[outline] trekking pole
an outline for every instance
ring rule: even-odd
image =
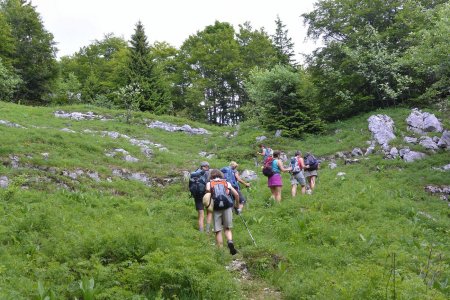
[[[241,219],[243,222],[252,240],[255,246],[257,246],[255,241],[245,221],[241,214],[238,215],[242,218]]]

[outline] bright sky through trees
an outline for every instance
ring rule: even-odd
[[[249,21],[254,29],[262,27],[271,35],[275,32],[275,21],[278,14],[295,44],[296,59],[301,60],[299,53],[308,54],[319,45],[310,40],[305,41],[306,33],[306,28],[300,15],[313,9],[314,0],[304,0],[300,1],[284,0],[275,1],[269,0],[194,0],[190,1],[180,0],[153,1],[139,0],[116,1],[102,0],[32,0],[33,4],[41,15],[47,30],[53,33],[59,50],[58,56],[69,55],[97,39],[102,39],[104,34],[113,33],[129,40],[135,25],[139,19],[143,23],[150,43],[157,41],[165,41],[178,48],[188,36],[202,30],[216,21],[229,22],[238,30],[237,25]]]

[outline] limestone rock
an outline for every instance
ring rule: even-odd
[[[416,108],[415,107],[407,118],[406,121],[408,125],[408,130],[421,134],[423,134],[426,132],[442,132],[442,126],[438,119],[434,115],[427,112],[423,112]]]
[[[0,188],[4,188],[4,189],[8,187],[9,185],[9,181],[8,177],[4,176],[0,176]]]
[[[419,144],[425,148],[425,149],[432,150],[437,150],[438,148],[437,144],[431,138],[427,136],[424,136],[420,138]]]
[[[380,114],[378,115],[373,115],[368,119],[369,125],[369,129],[372,133],[374,139],[381,145],[387,145],[391,140],[395,139],[394,130],[394,122],[389,116]]]
[[[241,178],[247,181],[252,181],[257,179],[258,178],[257,174],[253,171],[251,170],[247,170],[246,168],[240,175]]]
[[[439,148],[443,148],[450,149],[450,131],[447,131],[447,130],[443,132],[442,136],[437,144]]]

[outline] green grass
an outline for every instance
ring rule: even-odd
[[[450,295],[449,279],[450,273],[449,211],[447,203],[425,192],[423,187],[428,184],[444,185],[450,182],[450,172],[439,172],[432,169],[449,163],[448,152],[441,151],[409,165],[399,160],[384,160],[375,154],[355,165],[344,165],[339,160],[337,169],[330,170],[323,163],[315,194],[291,199],[288,174],[283,174],[283,202],[277,205],[271,201],[266,179],[253,164],[257,149],[256,136],[268,135],[268,144],[274,149],[311,151],[320,156],[331,155],[338,151],[350,151],[355,147],[366,147],[366,141],[371,139],[367,126],[368,114],[329,125],[325,134],[318,136],[307,136],[302,140],[275,138],[250,122],[240,125],[237,138],[224,138],[224,132],[235,132],[235,128],[210,126],[172,117],[160,117],[138,112],[129,125],[123,121],[123,112],[84,106],[49,108],[28,107],[0,102],[0,119],[21,124],[29,129],[13,128],[0,125],[0,176],[7,176],[11,181],[10,187],[0,191],[0,299],[113,299],[244,299],[248,294],[264,295],[263,288],[278,289],[284,299],[420,299],[448,299]],[[196,211],[182,178],[182,171],[194,170],[203,158],[198,155],[202,150],[216,155],[208,161],[214,167],[226,166],[230,160],[237,160],[241,168],[255,170],[260,176],[245,193],[249,201],[243,215],[258,246],[254,245],[240,218],[234,218],[233,238],[239,251],[238,257],[246,262],[253,279],[248,281],[237,281],[238,274],[225,270],[232,258],[225,249],[216,249],[213,236],[201,235],[196,229]],[[116,131],[134,138],[150,140],[167,148],[167,153],[154,149],[153,159],[147,159],[138,147],[123,138],[114,139],[96,134],[81,134],[84,129],[99,131]],[[171,133],[146,127],[150,119],[205,128],[212,133],[207,136],[191,136],[181,132]],[[149,187],[140,182],[118,178],[111,173],[115,168],[146,173],[155,180],[173,177],[179,180],[170,185]],[[91,111],[114,118],[110,121],[76,121],[52,117],[56,109],[71,111]],[[373,112],[389,114],[396,121],[397,147],[403,143],[401,136],[408,134],[405,120],[410,110],[400,108]],[[139,159],[140,163],[131,163],[104,155],[113,148],[123,148]],[[73,180],[62,174],[64,170],[78,170],[98,172],[101,181],[97,182],[85,176]],[[9,155],[19,156],[22,169],[11,168]],[[78,133],[61,132],[60,128],[70,128]],[[346,172],[345,177],[338,177],[337,172]],[[40,153],[49,153],[47,159]]]

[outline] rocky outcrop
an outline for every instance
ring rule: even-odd
[[[446,172],[449,171],[450,171],[450,164],[448,164],[441,167],[433,167],[433,169]]]
[[[206,129],[200,128],[193,128],[190,126],[186,124],[182,126],[178,126],[173,124],[161,122],[162,121],[155,121],[146,126],[149,128],[156,128],[171,132],[180,131],[190,134],[202,135],[209,134],[211,134]]]
[[[405,162],[412,162],[416,160],[422,159],[426,156],[425,154],[420,152],[412,151],[410,149],[406,148],[407,149],[401,149],[399,152],[400,155]]]
[[[450,186],[442,186],[428,185],[425,187],[425,191],[431,193],[429,194],[437,195],[435,194],[439,195],[442,200],[444,200],[448,201],[450,196]],[[450,202],[449,205],[450,207]]]
[[[74,112],[56,111],[55,113],[54,111],[54,116],[58,118],[66,118],[79,121],[82,120],[103,120],[101,121],[112,120],[100,115],[99,115],[93,112],[82,113],[80,112]]]
[[[0,125],[4,125],[8,127],[24,128],[25,128],[25,127],[19,124],[13,123],[8,121],[2,120],[0,120]]]
[[[211,159],[215,157],[215,154],[206,152],[204,151],[197,153],[200,155],[198,156],[205,157],[207,159]]]
[[[419,134],[424,134],[427,132],[442,132],[442,126],[438,119],[434,115],[427,112],[422,112],[415,107],[407,118],[406,121],[408,125],[408,130],[415,132]]]
[[[359,148],[354,148],[351,153],[352,156],[363,156],[363,153],[361,149]]]
[[[441,148],[450,149],[450,132],[448,131],[444,131],[441,138],[439,140],[437,144],[439,148]]]
[[[370,132],[371,130],[372,135],[376,142],[380,145],[387,145],[392,140],[396,138],[394,134],[394,122],[388,115],[373,115],[368,119],[369,125],[368,125]]]
[[[105,155],[109,157],[116,157],[117,155],[121,156],[122,159],[128,162],[138,162],[139,160],[139,159],[134,157],[129,154],[129,152],[123,149],[119,148],[120,149],[114,149],[111,151],[106,153]]]
[[[428,150],[436,150],[438,149],[438,145],[433,141],[433,139],[427,136],[422,136],[419,140],[419,144],[423,147]]]

